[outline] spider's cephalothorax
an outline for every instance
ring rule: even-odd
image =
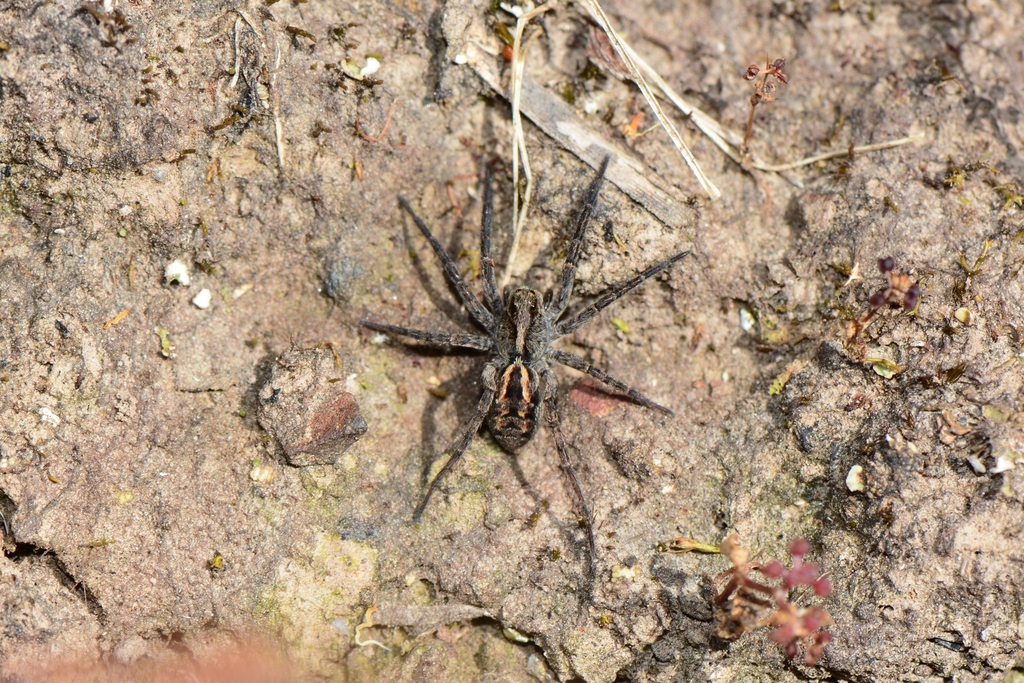
[[[515,452],[532,438],[541,419],[546,417],[563,467],[578,497],[587,526],[592,560],[594,555],[594,541],[589,509],[572,466],[561,430],[555,402],[556,381],[549,362],[553,361],[577,369],[621,392],[643,406],[669,414],[673,413],[574,354],[551,348],[553,341],[577,331],[607,306],[654,275],[663,271],[692,252],[684,251],[651,266],[629,280],[605,292],[581,311],[563,318],[568,305],[583,241],[610,158],[605,159],[582,208],[562,271],[559,288],[547,303],[536,290],[524,287],[508,290],[503,297],[498,291],[491,254],[491,233],[492,197],[489,172],[485,175],[480,264],[483,287],[483,303],[471,293],[449,255],[401,195],[398,202],[412,217],[442,263],[445,273],[470,315],[487,334],[445,333],[428,332],[362,320],[366,328],[435,344],[490,352],[490,356],[482,374],[483,392],[472,417],[447,449],[451,457],[431,482],[424,497],[413,514],[418,521],[437,485],[461,458],[484,421],[497,443],[506,451]]]

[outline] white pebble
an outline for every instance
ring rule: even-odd
[[[381,66],[379,60],[369,56],[366,61],[366,66],[362,67],[361,74],[363,77],[371,75],[377,72]]]
[[[234,289],[231,296],[232,300],[239,298],[253,289],[255,283],[246,283]]]
[[[209,307],[211,300],[211,293],[209,289],[204,288],[192,299],[192,303],[197,307],[201,309],[206,309]]]
[[[169,284],[176,282],[187,287],[190,283],[190,278],[186,264],[181,259],[177,259],[165,267],[165,281]]]
[[[522,643],[530,643],[529,638],[515,629],[510,627],[503,627],[503,634],[506,639],[513,642]]]
[[[523,14],[523,10],[520,6],[510,5],[502,1],[499,6],[504,10],[519,19]]]
[[[854,465],[850,469],[846,478],[846,486],[850,492],[861,492],[865,490],[864,476],[862,466],[858,465]]]
[[[377,334],[370,338],[369,342],[373,345],[378,345],[383,344],[389,340],[388,336],[384,334]]]
[[[1005,455],[1002,455],[997,458],[995,466],[992,471],[994,473],[1000,473],[1014,469],[1015,463],[1010,458]]]
[[[464,54],[460,53],[455,55],[453,62],[457,65],[463,65],[467,63],[468,57]]]
[[[739,310],[740,324],[742,329],[746,332],[751,332],[754,328],[756,324],[756,319],[752,313],[745,307],[740,307]]]
[[[55,427],[60,424],[60,418],[51,410],[47,407],[42,407],[39,411],[40,418],[43,422]]]
[[[584,104],[584,112],[589,115],[597,114],[598,108],[598,104],[595,100],[591,99],[587,99]]]

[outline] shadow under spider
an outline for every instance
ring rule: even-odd
[[[418,278],[420,287],[436,310],[441,311],[449,321],[456,322],[461,329],[476,332],[467,315],[459,306],[452,302],[458,302],[458,293],[446,279],[446,284],[450,294],[446,298],[433,284],[424,261],[429,259],[420,258],[419,249],[415,247],[409,231],[409,221],[403,219],[403,238]],[[460,235],[462,231],[460,224],[452,233],[445,248],[450,253],[458,254],[462,250]]]

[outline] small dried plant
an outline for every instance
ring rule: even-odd
[[[723,640],[734,640],[746,633],[763,626],[775,627],[768,636],[790,659],[796,658],[802,643],[805,651],[804,664],[815,667],[822,657],[824,648],[831,640],[831,635],[822,629],[834,622],[822,606],[800,607],[792,601],[794,590],[809,586],[818,597],[826,597],[833,591],[829,579],[821,575],[817,565],[802,561],[811,548],[805,539],[796,539],[788,545],[793,565],[788,568],[776,559],[764,564],[750,561],[750,551],[739,544],[736,534],[732,534],[720,544],[720,551],[729,558],[733,567],[714,578],[716,593],[713,601],[717,626],[716,635]],[[772,584],[751,577],[755,572]]]
[[[785,59],[777,59],[769,64],[766,57],[766,64],[763,72],[757,65],[751,64],[746,71],[743,78],[748,81],[754,81],[754,91],[750,99],[750,108],[742,150],[745,153],[753,131],[753,124],[755,109],[762,102],[772,102],[776,100],[774,94],[777,87],[777,83],[788,84],[788,78],[783,72],[785,65]],[[770,76],[775,80],[769,80]]]
[[[914,311],[920,302],[921,292],[917,284],[913,282],[909,274],[900,274],[895,272],[895,260],[891,257],[879,258],[878,265],[879,270],[885,277],[888,284],[885,288],[875,292],[869,299],[869,309],[864,314],[850,322],[846,334],[848,343],[855,341],[865,330],[879,310],[888,303],[902,306],[906,312]]]

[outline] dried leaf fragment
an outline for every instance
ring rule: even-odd
[[[700,542],[690,538],[684,537],[681,537],[670,540],[666,546],[666,551],[677,553],[692,552],[696,552],[708,554],[719,554],[721,551],[719,546],[713,544]]]
[[[773,396],[779,394],[784,388],[793,375],[798,373],[804,369],[810,363],[804,359],[798,359],[788,364],[783,371],[773,381],[769,387],[768,391],[769,395]]]
[[[159,337],[161,345],[161,355],[167,358],[171,358],[174,356],[173,352],[175,348],[171,342],[169,332],[165,329],[159,326],[154,328],[154,332]]]
[[[901,367],[895,363],[884,358],[866,358],[864,362],[869,363],[875,373],[887,379],[891,379],[896,374],[902,371]]]
[[[105,330],[119,323],[127,316],[130,311],[130,307],[126,307],[121,311],[113,318],[105,322],[103,328]]]

